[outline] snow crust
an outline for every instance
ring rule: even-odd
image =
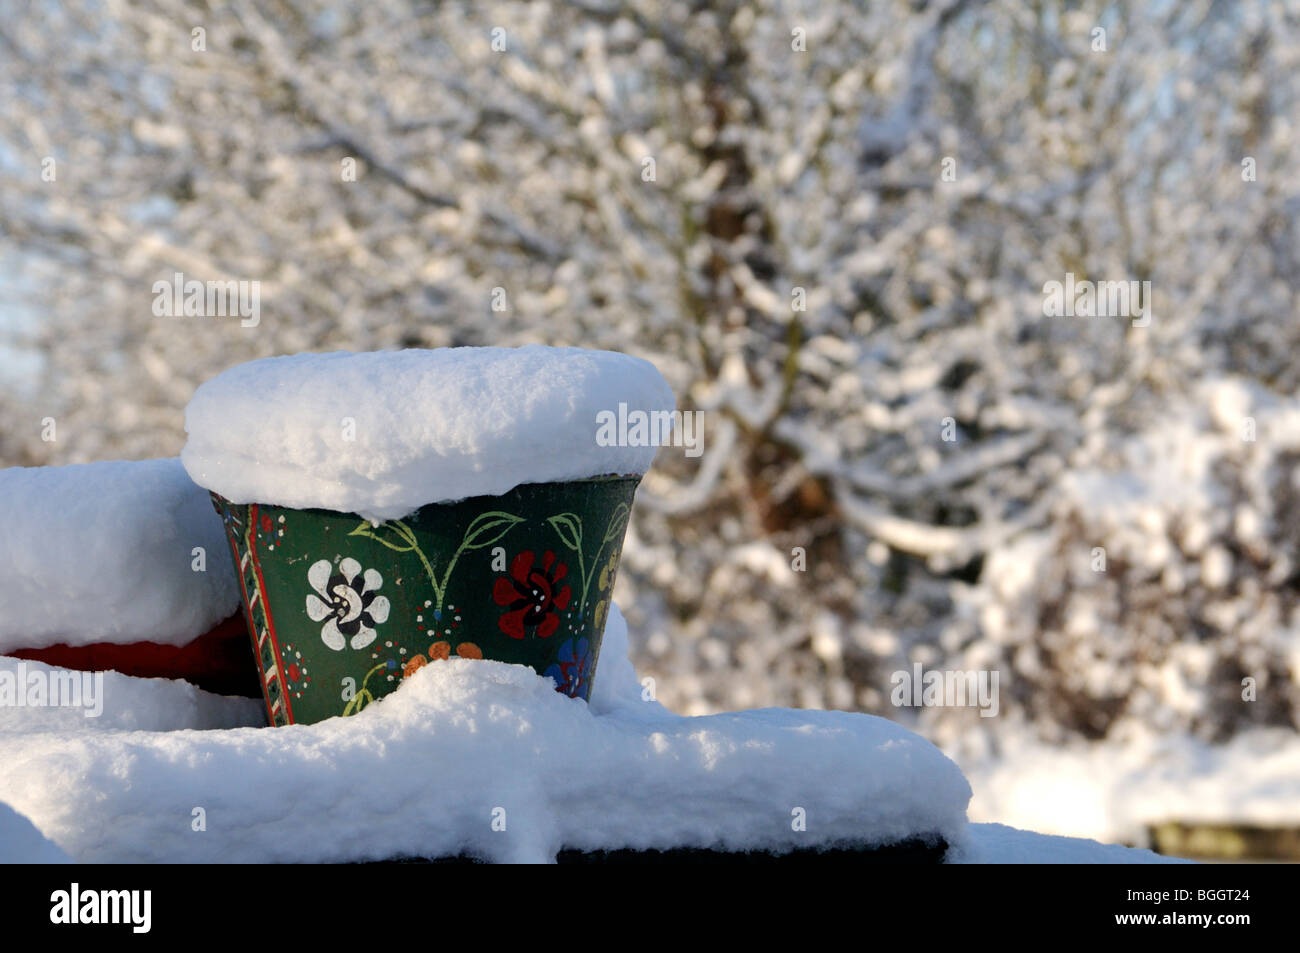
[[[193,730],[231,717],[228,710],[179,706],[174,731],[87,729],[82,718],[43,721],[52,710],[27,709],[24,723],[0,726],[0,794],[78,862],[189,861],[303,862],[467,855],[502,861],[551,861],[559,849],[705,847],[776,849],[847,842],[878,844],[918,835],[961,836],[970,789],[957,767],[927,741],[892,722],[863,714],[771,709],[698,717],[676,716],[649,699],[627,660],[626,624],[612,608],[593,702],[567,698],[526,667],[457,658],[423,668],[390,697],[354,716],[309,726]],[[128,708],[146,709],[133,721],[156,730],[175,701],[161,698],[167,683],[119,677],[119,693],[109,698],[104,717],[129,725]],[[194,809],[202,807],[206,830],[193,830]],[[806,815],[806,831],[794,830],[798,808]]]
[[[73,645],[148,641],[181,646],[207,631],[239,608],[239,591],[222,525],[206,492],[191,481],[177,458],[134,462],[118,461],[54,467],[0,469],[0,653],[21,648],[39,648],[63,642]],[[203,548],[202,571],[195,571],[195,547]]]
[[[522,483],[562,481],[611,474],[643,474],[654,460],[656,446],[598,446],[598,413],[671,411],[676,405],[669,385],[650,362],[617,352],[532,345],[518,348],[449,348],[359,353],[302,354],[258,360],[236,366],[199,386],[186,409],[187,442],[181,457],[193,480],[231,500],[356,513],[375,521],[403,517],[423,505],[507,491]]]

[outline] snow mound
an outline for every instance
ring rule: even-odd
[[[0,733],[116,730],[167,731],[186,729],[217,729],[266,725],[265,707],[261,700],[212,694],[182,680],[131,677],[114,671],[90,673],[60,669],[36,662],[0,656]],[[79,680],[82,690],[75,705],[17,705],[6,695],[15,687],[14,697],[31,698],[30,684],[34,679],[50,686],[56,677]],[[89,693],[84,690],[88,680],[92,680]]]
[[[315,862],[462,855],[502,861],[550,861],[562,847],[588,849],[701,847],[785,849],[846,843],[881,844],[926,834],[955,841],[963,831],[970,788],[955,765],[926,740],[887,720],[855,713],[769,709],[700,717],[680,717],[643,698],[640,686],[614,653],[626,650],[623,618],[614,613],[596,698],[589,704],[556,693],[553,684],[524,667],[486,661],[453,659],[424,667],[392,695],[352,717],[308,726],[214,731],[0,731],[0,798],[15,804],[79,862]],[[143,698],[161,690],[153,681],[134,680]]]
[[[59,847],[49,840],[34,826],[30,820],[0,801],[0,864],[64,864],[71,863],[70,859]]]
[[[238,610],[239,592],[222,526],[207,492],[194,484],[176,458],[135,462],[118,461],[56,467],[0,469],[0,621],[0,653],[21,648],[40,648],[63,642],[71,645],[148,641],[182,646]],[[204,549],[203,571],[195,571],[195,546]]]
[[[969,824],[964,838],[953,846],[946,858],[946,863],[969,864],[1140,864],[1193,863],[1184,859],[1161,856],[1151,851],[1101,843],[1086,839],[1048,835],[1020,830],[1000,824]]]
[[[503,493],[522,483],[565,481],[609,474],[643,474],[653,461],[656,446],[599,446],[596,439],[599,412],[671,412],[676,405],[670,388],[653,364],[616,352],[535,346],[516,348],[452,348],[361,353],[302,354],[258,360],[234,367],[201,385],[186,409],[187,442],[181,458],[195,481],[237,503],[253,502],[356,513],[375,521],[402,517],[426,504]]]

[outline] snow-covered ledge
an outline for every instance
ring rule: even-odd
[[[353,717],[309,726],[262,728],[259,702],[213,696],[182,682],[106,675],[103,714],[95,719],[69,708],[0,708],[0,796],[58,847],[50,847],[16,819],[27,835],[0,851],[0,860],[52,860],[66,854],[78,862],[298,862],[465,856],[501,861],[552,861],[562,848],[585,850],[711,848],[729,851],[878,846],[913,841],[945,842],[950,861],[1041,861],[1140,862],[1159,859],[1149,853],[965,822],[970,789],[957,767],[927,741],[887,720],[861,714],[775,709],[688,718],[645,699],[629,659],[626,623],[616,609],[609,622],[603,676],[590,704],[558,694],[550,683],[522,666],[459,659],[425,667],[393,696]],[[49,671],[39,664],[0,658],[0,673]]]
[[[954,764],[925,740],[882,718],[835,712],[767,710],[691,718],[674,715],[645,699],[628,660],[626,624],[616,612],[607,627],[607,667],[591,705],[556,693],[553,685],[522,666],[456,659],[421,670],[388,700],[351,718],[309,726],[163,731],[162,711],[173,712],[177,730],[224,726],[245,706],[249,724],[258,719],[257,703],[237,701],[206,709],[178,696],[173,682],[119,678],[107,683],[104,715],[77,723],[66,710],[9,709],[0,736],[0,801],[7,801],[78,861],[345,861],[466,855],[505,861],[549,861],[563,848],[584,849],[712,847],[732,850],[887,844],[921,836],[953,843],[961,836],[970,789]]]

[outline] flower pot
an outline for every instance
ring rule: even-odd
[[[214,491],[213,502],[225,525],[242,590],[245,613],[271,725],[317,722],[335,715],[349,716],[387,695],[422,666],[455,657],[522,663],[554,681],[559,692],[586,700],[593,683],[606,616],[638,476],[616,476],[563,482],[522,484],[503,494],[427,505],[404,518],[374,524],[355,515],[325,510],[231,503]]]

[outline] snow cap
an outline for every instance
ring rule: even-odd
[[[532,345],[518,348],[473,347],[355,353],[302,354],[257,360],[231,368],[200,386],[186,409],[187,442],[181,459],[193,480],[236,503],[258,503],[356,513],[372,521],[400,518],[427,504],[504,493],[521,483],[556,482],[608,475],[642,475],[650,466],[658,447],[600,434],[602,416],[673,411],[675,402],[670,386],[650,362],[617,352]]]
[[[191,481],[177,459],[138,461],[116,461],[54,467],[0,469],[0,639],[0,652],[43,648],[60,643],[73,645],[146,641],[183,646],[238,610],[240,595],[223,526],[207,493]]]

